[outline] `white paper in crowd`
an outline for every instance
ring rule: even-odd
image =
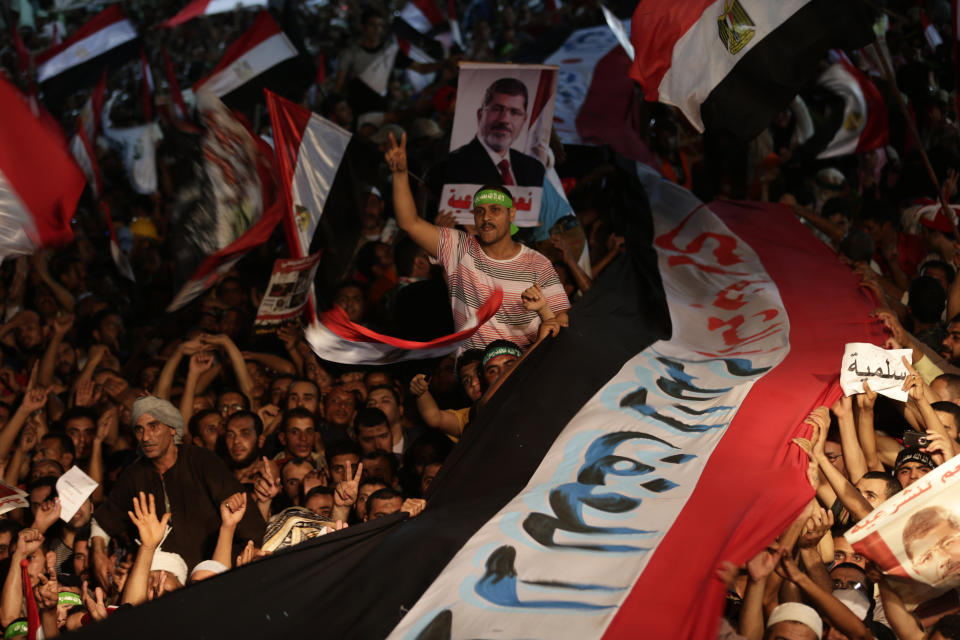
[[[885,573],[902,578],[909,578],[939,588],[960,588],[960,484],[957,477],[960,472],[960,456],[955,456],[939,466],[881,504],[846,533],[845,537],[857,552],[878,564]]]
[[[907,392],[902,390],[902,386],[909,373],[903,361],[904,356],[910,360],[912,352],[910,349],[887,350],[868,343],[846,343],[840,374],[840,383],[845,396],[864,393],[863,382],[867,382],[873,391],[897,401],[905,401],[909,398]]]
[[[60,517],[64,522],[69,522],[83,504],[98,487],[98,483],[84,472],[78,466],[73,466],[57,480],[56,487],[61,506],[61,513]]]
[[[275,261],[273,271],[265,294],[259,306],[255,322],[256,327],[273,327],[297,317],[301,314],[309,295],[321,254],[316,253],[305,258],[279,259]]]
[[[0,515],[18,508],[27,508],[30,506],[27,497],[27,493],[20,489],[4,482],[0,481]]]

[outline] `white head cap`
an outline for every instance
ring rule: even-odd
[[[767,622],[767,629],[780,622],[789,621],[799,622],[807,626],[813,630],[818,640],[822,639],[823,627],[821,616],[812,608],[803,604],[791,602],[778,605],[771,613]]]

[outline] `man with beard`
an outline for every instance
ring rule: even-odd
[[[385,158],[393,173],[394,208],[399,226],[419,245],[439,261],[446,275],[456,330],[462,330],[495,288],[503,291],[502,303],[496,315],[483,324],[476,333],[461,346],[461,352],[470,348],[482,348],[497,339],[507,339],[524,349],[536,342],[541,324],[541,314],[526,308],[524,294],[533,289],[545,315],[561,314],[552,322],[565,325],[569,300],[550,261],[541,254],[512,239],[510,231],[516,212],[513,196],[505,187],[491,184],[478,189],[472,200],[477,237],[458,230],[437,226],[419,217],[410,186],[404,137],[399,144],[393,139]]]
[[[253,483],[261,465],[260,452],[264,442],[263,425],[258,415],[249,411],[238,411],[229,417],[225,426],[224,440],[227,452],[228,465],[233,472],[235,477],[243,484]]]
[[[951,365],[960,366],[960,313],[951,318],[946,329],[946,335],[940,347],[940,355],[948,361]]]
[[[182,415],[170,402],[153,396],[146,396],[135,401],[132,410],[134,433],[142,454],[118,479],[105,501],[97,507],[91,526],[92,565],[101,586],[110,587],[114,566],[106,551],[111,536],[125,535],[132,538],[134,534],[127,513],[134,497],[141,492],[152,494],[156,499],[158,514],[171,513],[171,529],[164,542],[164,550],[180,554],[190,567],[212,555],[220,528],[220,503],[243,489],[227,466],[213,452],[182,442],[184,427]],[[265,527],[260,509],[247,509],[237,529],[240,541],[261,540]]]

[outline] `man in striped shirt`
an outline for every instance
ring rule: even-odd
[[[454,229],[436,226],[419,217],[409,183],[404,136],[399,143],[391,136],[390,146],[385,156],[393,174],[393,199],[398,226],[441,264],[446,274],[456,329],[460,330],[495,289],[503,289],[503,301],[495,316],[483,325],[461,349],[481,348],[497,339],[510,340],[524,350],[536,341],[542,320],[564,324],[569,302],[552,264],[541,254],[513,240],[510,230],[516,212],[511,194],[503,186],[484,186],[473,198],[476,237]]]

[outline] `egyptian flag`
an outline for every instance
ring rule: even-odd
[[[276,155],[284,199],[287,204],[286,226],[288,239],[293,257],[301,258],[310,255],[310,247],[341,161],[352,135],[332,122],[268,91],[267,96]]]
[[[169,88],[173,101],[174,109],[174,117],[179,120],[186,120],[188,116],[189,111],[185,105],[173,65],[166,51],[165,47],[161,47],[161,52],[164,60],[164,64]]]
[[[296,97],[296,91],[305,89],[312,79],[312,72],[303,77],[302,63],[299,52],[268,12],[262,11],[247,31],[227,49],[220,61],[211,73],[193,85],[195,94],[205,89],[233,108],[246,109],[263,100],[263,89],[268,88],[287,97]]]
[[[839,129],[823,151],[818,154],[817,158],[826,158],[869,151],[889,144],[889,119],[886,105],[880,92],[865,74],[855,67],[844,54],[840,53],[835,57],[835,62],[823,72],[818,80],[818,85],[842,97],[844,104],[843,119]]]
[[[728,202],[705,205],[649,168],[622,167],[607,179],[612,213],[623,226],[628,249],[570,311],[570,327],[531,350],[478,413],[428,489],[426,511],[409,521],[401,513],[356,525],[112,617],[96,629],[80,631],[79,638],[132,635],[160,639],[188,625],[196,635],[297,637],[315,632],[319,625],[332,637],[428,640],[498,636],[552,638],[683,638],[714,640],[725,599],[724,586],[714,575],[722,560],[742,564],[765,546],[794,519],[814,494],[805,477],[806,458],[790,439],[810,432],[801,422],[813,408],[839,398],[837,359],[847,341],[881,341],[880,327],[868,317],[873,305],[858,290],[858,279],[781,204]],[[369,576],[382,575],[389,566],[390,588]],[[210,617],[209,610],[233,610],[230,616]],[[234,603],[255,601],[257,606],[237,610]]]
[[[831,48],[855,49],[873,40],[872,19],[864,3],[829,0],[785,0],[778,2],[759,0],[693,0],[683,3],[641,0],[633,15],[631,35],[636,54],[629,74],[643,87],[646,99],[677,106],[699,132],[708,129],[728,132],[745,141],[756,136],[817,73],[819,62]]]
[[[81,26],[74,34],[59,44],[37,55],[35,61],[38,81],[48,104],[57,104],[74,91],[93,84],[105,66],[112,70],[137,55],[139,44],[136,28],[126,17],[118,5],[112,5]]]
[[[212,15],[232,11],[238,8],[265,7],[269,4],[266,0],[194,0],[171,18],[161,23],[160,26],[167,28],[172,28],[201,15]]]
[[[477,312],[470,317],[460,331],[425,342],[410,341],[377,333],[359,324],[351,322],[344,311],[336,306],[321,314],[305,331],[305,337],[316,354],[324,360],[346,364],[363,365],[386,365],[401,361],[442,357],[454,352],[479,330],[481,326],[495,315],[502,302],[503,292],[497,288],[481,305]]]
[[[448,0],[447,5],[447,10],[452,39],[455,44],[462,49],[464,49],[464,45],[459,24],[456,15],[455,0]]]
[[[417,31],[424,34],[432,32],[443,24],[444,20],[442,15],[434,0],[410,0],[403,6],[398,15],[403,20]]]
[[[95,149],[96,140],[100,127],[106,87],[106,72],[104,70],[99,81],[81,110],[77,120],[77,131],[70,141],[70,150],[78,165],[84,173],[95,200],[98,200],[102,192],[102,178],[96,156]]]
[[[935,53],[937,49],[943,42],[942,38],[934,25],[930,21],[925,12],[921,8],[920,12],[921,22],[923,29],[923,33],[926,40],[931,51]]]
[[[8,81],[0,75],[0,141],[0,255],[0,260],[10,256],[31,254],[43,247],[65,244],[72,239],[71,218],[84,186],[85,179],[66,146],[65,140],[33,113],[27,99]]]

